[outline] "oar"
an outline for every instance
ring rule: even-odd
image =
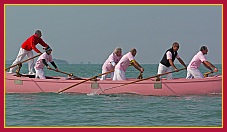
[[[209,74],[213,73],[213,71],[209,71],[211,72],[207,72],[203,74],[205,76],[203,77],[208,77]]]
[[[143,76],[141,72],[140,73],[137,78],[138,79],[143,79]]]
[[[64,89],[59,91],[58,93],[61,93],[65,91],[78,85],[86,82],[93,79],[98,78],[96,77],[100,76],[111,73],[112,72],[114,71],[112,69],[111,71],[100,74],[96,76],[94,76],[90,78],[75,84]]]
[[[73,75],[73,73],[68,73],[61,71],[51,68],[47,68],[50,70],[54,70],[53,71],[65,74],[71,77],[70,78],[70,79],[74,79],[75,81],[75,79],[80,80],[86,80],[84,79]]]
[[[48,68],[49,70],[53,70],[53,71],[57,72],[71,76],[73,76],[73,74],[72,73],[68,73],[58,70],[52,68]]]
[[[19,64],[21,64],[35,58],[41,55],[43,53],[41,53],[37,55],[27,59],[23,61],[16,64],[9,66],[11,67],[5,68],[5,72],[6,71],[11,68],[17,66]]]
[[[177,70],[179,71],[175,71],[167,72],[162,74],[158,74],[154,76],[149,77],[142,79],[134,81],[120,85],[113,87],[107,88],[101,91],[106,91],[107,90],[116,88],[131,84],[135,84],[134,83],[146,80],[157,77],[165,75],[171,73],[177,72],[183,70],[187,69],[186,68],[182,68],[182,69]]]

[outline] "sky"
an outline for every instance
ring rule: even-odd
[[[218,5],[207,6],[195,5],[183,5],[179,6],[169,5],[138,5],[134,6],[124,5],[119,6],[109,5],[102,6],[100,5],[81,6],[77,5],[65,6],[53,6],[48,5],[44,6],[33,5],[27,6],[22,5],[18,6],[8,5],[5,9],[5,50],[6,60],[14,60],[18,53],[21,44],[29,37],[34,34],[35,30],[40,29],[43,35],[42,38],[46,43],[50,45],[53,50],[52,54],[53,58],[66,60],[70,63],[75,64],[82,62],[96,64],[102,64],[113,51],[117,47],[121,47],[124,55],[132,48],[137,48],[137,54],[135,58],[140,64],[158,64],[166,50],[170,48],[175,41],[179,42],[180,46],[178,53],[185,63],[188,64],[192,58],[200,49],[201,45],[206,45],[209,51],[207,56],[207,60],[214,64],[222,64],[222,6]],[[43,52],[42,46],[37,45],[38,49]],[[179,63],[176,59],[174,63]]]

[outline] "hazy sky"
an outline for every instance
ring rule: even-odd
[[[89,62],[102,64],[113,50],[117,47],[122,47],[124,55],[134,46],[137,50],[136,60],[141,63],[151,64],[155,64],[159,63],[165,51],[172,46],[173,41],[178,41],[180,44],[179,54],[187,65],[196,52],[197,53],[202,45],[207,45],[209,50],[207,57],[208,60],[213,63],[222,63],[222,6],[163,6],[125,6],[115,6],[111,5],[107,6],[12,6],[6,6],[6,47],[5,51],[7,60],[14,59],[17,55],[21,44],[39,28],[43,34],[42,39],[51,46],[53,50],[53,58],[60,59],[64,59],[71,63]],[[37,47],[42,51],[41,46],[37,45]]]

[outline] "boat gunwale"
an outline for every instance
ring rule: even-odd
[[[211,82],[223,80],[221,76],[216,76],[218,77],[213,77],[198,79],[190,79],[180,78],[176,78],[172,80],[165,80],[167,79],[160,81],[156,81],[151,79],[147,80],[144,80],[140,82],[136,82],[133,84],[147,84],[162,83],[193,83],[204,82],[208,82],[213,81]],[[74,80],[66,79],[64,80],[63,78],[57,79],[44,79],[26,78],[4,78],[7,80],[18,80],[27,81],[31,81],[39,83],[39,82],[54,83],[78,83],[82,81],[83,80]],[[128,80],[121,81],[103,80],[92,81],[85,82],[85,84],[93,82],[98,82],[100,84],[126,84],[136,80],[138,79],[132,78],[131,78]],[[132,80],[130,80],[130,79],[134,79]]]

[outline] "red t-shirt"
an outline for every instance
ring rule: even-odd
[[[38,43],[42,45],[43,47],[47,47],[48,46],[42,39],[37,37],[35,33],[34,35],[30,36],[22,45],[21,48],[26,49],[24,50],[31,51],[33,49],[35,52],[40,53],[41,53],[36,47],[36,46]]]

